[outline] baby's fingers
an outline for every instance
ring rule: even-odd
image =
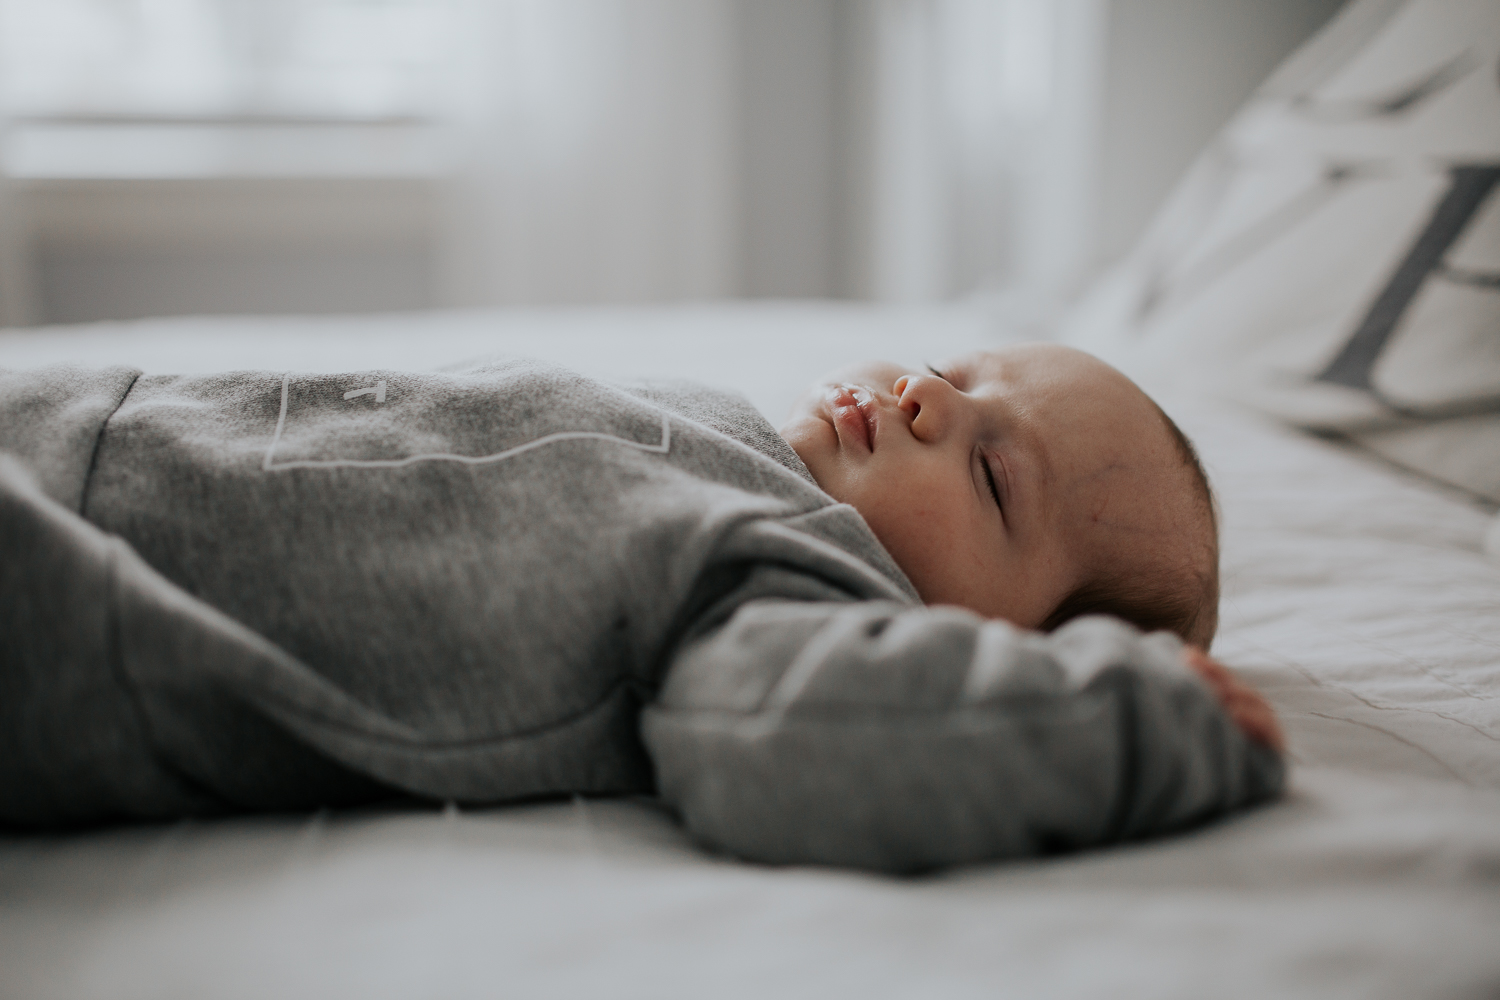
[[[1280,753],[1285,752],[1285,739],[1274,710],[1259,694],[1247,688],[1241,688],[1226,704],[1226,708],[1236,723],[1247,736],[1270,747]]]
[[[1285,739],[1275,712],[1261,695],[1238,678],[1226,667],[1198,648],[1189,646],[1184,651],[1185,661],[1212,689],[1226,711],[1246,736],[1281,753],[1285,751]]]

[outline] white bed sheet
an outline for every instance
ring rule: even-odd
[[[466,812],[387,809],[172,824],[54,837],[0,837],[0,995],[7,998],[310,997],[1299,997],[1500,997],[1500,562],[1482,554],[1487,512],[1367,460],[1209,401],[1166,401],[1201,447],[1223,500],[1225,599],[1218,653],[1261,685],[1284,715],[1296,764],[1286,801],[1186,836],[1081,855],[906,881],[807,869],[768,870],[703,855],[650,801],[581,801]],[[807,378],[843,360],[873,355],[920,363],[1000,338],[982,311],[773,305],[449,314],[307,320],[193,319],[0,334],[0,368],[70,359],[190,372],[242,367],[313,370],[433,367],[491,353],[529,353],[603,376],[678,375],[740,389],[775,419]]]

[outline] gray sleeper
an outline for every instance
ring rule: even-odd
[[[203,377],[144,376],[132,369],[59,367],[0,376],[0,824],[25,828],[369,801],[398,792],[478,804],[561,794],[660,793],[702,842],[749,859],[907,871],[1098,844],[1181,828],[1276,793],[1284,780],[1281,759],[1244,738],[1178,656],[1178,640],[1097,617],[1037,635],[951,607],[926,607],[855,510],[825,495],[772,427],[741,398],[683,384],[610,385],[532,361],[511,361],[440,373],[317,375],[243,372]]]

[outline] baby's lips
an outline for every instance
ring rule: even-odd
[[[869,391],[861,387],[838,384],[830,386],[827,395],[832,419],[841,439],[847,439],[857,442],[868,451],[873,451],[872,429],[861,404],[873,398]]]
[[[847,406],[858,406],[871,400],[873,396],[869,390],[861,386],[839,383],[829,385],[827,394],[829,399],[834,405]]]

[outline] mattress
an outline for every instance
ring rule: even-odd
[[[761,868],[704,853],[652,799],[552,801],[479,810],[414,805],[126,827],[60,836],[0,836],[0,995],[7,998],[482,997],[1487,997],[1500,996],[1500,560],[1483,551],[1493,512],[1334,444],[1300,435],[1213,399],[1162,400],[1199,444],[1222,503],[1225,595],[1217,654],[1261,687],[1283,715],[1294,760],[1289,794],[1281,802],[1181,836],[1090,852],[903,880],[810,868]],[[67,360],[134,364],[150,371],[427,369],[501,353],[542,357],[601,377],[682,376],[740,391],[775,421],[810,378],[844,361],[879,355],[913,364],[996,343],[1010,335],[980,309],[773,304],[418,314],[374,317],[181,319],[0,333],[0,368]]]

